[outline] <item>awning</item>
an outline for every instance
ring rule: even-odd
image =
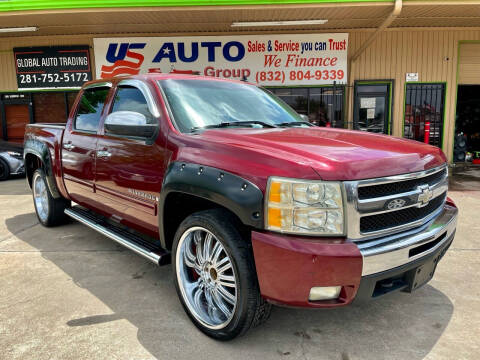
[[[168,34],[217,33],[288,32],[288,31],[325,32],[378,28],[392,12],[394,1],[313,1],[304,0],[301,4],[294,0],[277,1],[274,6],[272,1],[247,1],[237,0],[227,2],[234,5],[202,6],[151,6],[115,7],[119,5],[126,5],[126,1],[46,1],[36,1],[12,1],[0,2],[0,28],[25,27],[38,27],[37,31],[27,33],[23,32],[0,33],[0,37],[84,34],[136,34],[161,33]],[[480,1],[420,1],[404,0],[402,11],[388,28],[435,27],[480,27]],[[271,26],[231,27],[232,22],[246,22],[292,20],[308,20],[310,19],[327,19],[327,23],[320,25]],[[178,1],[155,2],[160,5],[171,4],[226,4],[226,0],[208,1],[198,0]],[[38,10],[20,10],[14,6],[16,3],[37,5]],[[66,3],[82,7],[74,9],[62,8],[53,8],[55,3],[59,6]],[[134,4],[153,4],[153,1],[129,1]],[[115,6],[113,7],[88,7],[89,4],[93,6]],[[42,8],[41,3],[47,4]]]

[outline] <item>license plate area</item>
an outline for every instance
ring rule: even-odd
[[[436,268],[438,263],[444,255],[450,246],[451,242],[444,246],[442,250],[438,251],[435,256],[425,263],[405,273],[405,280],[408,285],[406,287],[403,291],[410,292],[414,291],[424,285],[431,280],[434,275]]]
[[[414,267],[410,267],[409,270],[394,272],[390,277],[382,278],[376,281],[371,297],[373,298],[380,297],[388,293],[395,291],[402,291],[411,293],[412,292],[429,282],[433,277],[438,263],[451,245],[451,241],[438,249],[433,256]]]
[[[426,284],[427,282],[431,280],[435,272],[437,264],[439,259],[436,257],[426,263],[416,268],[409,271],[406,275],[406,281],[408,285],[404,291],[410,292],[414,291],[419,288]]]

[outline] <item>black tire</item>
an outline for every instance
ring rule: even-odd
[[[174,238],[172,264],[175,287],[180,300],[187,314],[195,325],[208,336],[218,340],[230,340],[245,333],[251,328],[259,325],[267,320],[270,314],[272,305],[264,300],[260,294],[251,245],[249,241],[241,236],[237,219],[224,209],[213,209],[195,213],[186,218],[179,227]],[[195,227],[200,227],[206,229],[213,234],[223,247],[228,255],[234,268],[234,274],[237,286],[237,303],[231,319],[226,326],[220,329],[212,329],[204,325],[194,316],[186,303],[181,291],[177,274],[177,257],[179,241],[186,231]]]
[[[59,198],[57,199],[53,198],[47,185],[46,177],[44,171],[41,169],[37,169],[34,173],[32,179],[32,188],[34,204],[37,217],[39,221],[43,226],[50,227],[60,225],[65,223],[68,221],[68,217],[65,215],[64,210],[70,206],[70,201],[63,198]],[[44,215],[40,214],[41,209],[37,208],[37,202],[35,196],[36,193],[35,188],[37,182],[42,181],[46,187],[45,194],[45,200],[44,202],[46,211],[41,213]]]
[[[0,181],[6,180],[9,178],[10,174],[10,168],[7,162],[1,158],[0,159]]]

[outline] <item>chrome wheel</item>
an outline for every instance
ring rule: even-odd
[[[40,174],[36,174],[34,179],[33,190],[33,194],[36,208],[38,216],[43,222],[47,221],[48,215],[48,196],[46,184],[43,178]]]
[[[232,319],[235,312],[237,301],[237,287],[235,271],[229,255],[219,240],[207,229],[200,227],[191,227],[184,232],[179,241],[176,254],[176,274],[178,283],[183,299],[191,314],[205,326],[211,329],[220,329],[226,327]]]

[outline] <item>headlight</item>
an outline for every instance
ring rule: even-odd
[[[340,182],[330,182],[299,180],[285,178],[271,177],[267,189],[265,209],[266,228],[269,230],[295,234],[324,235],[340,235],[344,234],[344,222],[342,192]]]
[[[23,155],[21,153],[12,151],[7,151],[8,154],[13,157],[19,159],[23,159]]]

